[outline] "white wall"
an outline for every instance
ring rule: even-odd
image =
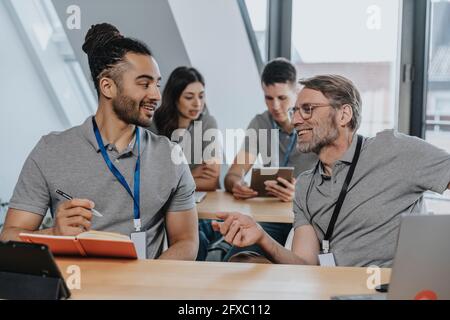
[[[221,129],[232,128],[245,128],[256,113],[263,112],[266,108],[260,84],[259,75],[238,6],[237,1],[223,0],[169,0],[175,20],[182,38],[192,66],[198,68],[205,77],[207,102],[213,116],[215,116]],[[227,162],[233,159],[234,155],[231,150],[227,150]]]
[[[0,91],[1,95],[0,104],[0,198],[4,201],[9,201],[24,161],[41,136],[51,131],[64,130],[62,121],[58,118],[53,105],[42,84],[39,76],[29,57],[26,49],[23,45],[20,37],[3,4],[0,0],[0,43],[6,44],[0,51]]]

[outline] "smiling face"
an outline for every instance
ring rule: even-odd
[[[289,121],[289,116],[288,112],[289,108],[293,107],[295,103],[296,95],[296,89],[295,84],[285,83],[278,83],[267,85],[263,83],[262,86],[264,92],[265,100],[268,110],[272,117],[276,122],[280,124],[284,122]]]
[[[117,94],[112,100],[113,109],[119,119],[127,123],[143,127],[149,127],[158,102],[162,99],[159,88],[161,77],[158,65],[153,57],[141,54],[127,53],[125,57],[126,65],[121,77],[120,83],[117,84]]]
[[[181,94],[178,100],[177,106],[181,117],[188,119],[192,121],[198,119],[204,109],[205,103],[205,90],[203,84],[200,82],[193,82],[186,86],[186,87]]]
[[[330,101],[319,91],[305,88],[300,91],[297,99],[296,106],[297,108],[301,108],[301,106],[308,104],[316,106],[324,106],[315,108],[312,111],[311,118],[306,120],[297,112],[293,115],[292,122],[298,135],[297,144],[299,151],[307,153],[308,152],[312,152],[319,154],[323,147],[330,145],[339,137],[339,130],[337,120],[338,111],[334,107],[330,105]]]

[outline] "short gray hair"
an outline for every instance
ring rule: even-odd
[[[320,75],[301,80],[298,82],[306,88],[319,91],[327,98],[329,99],[333,107],[337,108],[345,104],[349,104],[351,106],[353,114],[350,124],[351,129],[355,131],[359,128],[361,121],[361,113],[362,103],[360,94],[353,82],[345,77],[337,75]]]

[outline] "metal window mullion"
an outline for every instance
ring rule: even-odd
[[[238,5],[243,21],[246,31],[248,38],[253,54],[257,68],[261,72],[264,64],[255,34],[253,28],[248,10],[246,5],[245,0],[237,0]]]
[[[410,133],[410,134],[421,138],[425,138],[425,120],[427,99],[428,77],[429,51],[430,24],[431,12],[430,8],[431,4],[430,0],[424,1],[414,1],[413,26],[413,67],[414,65],[411,99]]]
[[[268,21],[268,60],[270,60],[279,57],[291,58],[291,41],[292,19],[292,0],[269,0]]]
[[[57,93],[53,89],[51,81],[48,77],[45,69],[36,53],[32,43],[27,32],[24,27],[17,11],[12,3],[13,0],[9,0],[4,2],[5,7],[18,33],[32,63],[37,73],[41,80],[41,82],[44,87],[45,88],[49,98],[55,108],[55,111],[64,127],[69,127],[71,124],[71,122],[59,100]]]

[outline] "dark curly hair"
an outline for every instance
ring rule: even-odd
[[[87,54],[92,78],[98,95],[100,95],[99,84],[100,77],[109,77],[114,80],[120,88],[120,81],[123,68],[119,68],[123,65],[125,55],[130,52],[151,56],[152,54],[149,48],[143,43],[135,39],[124,37],[116,27],[107,23],[92,25],[86,35],[84,43],[82,47],[83,51]]]

